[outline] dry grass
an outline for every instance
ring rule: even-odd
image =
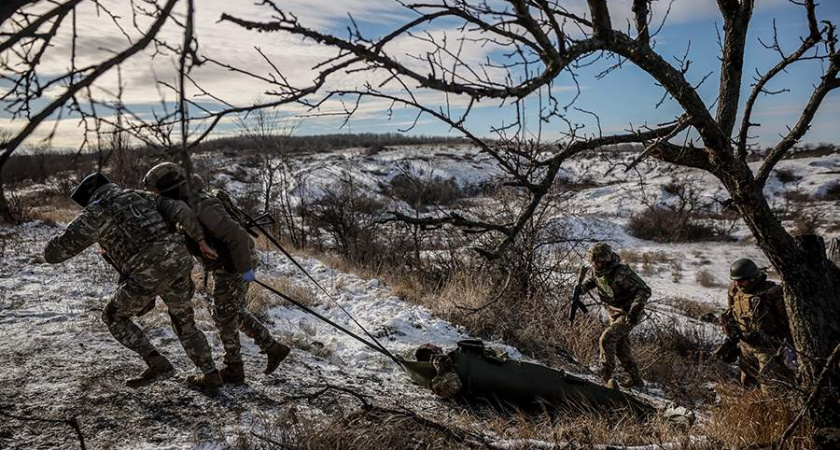
[[[694,319],[701,320],[706,317],[720,313],[720,308],[714,304],[709,302],[704,302],[682,297],[671,297],[664,300],[666,304],[669,304],[687,316]]]
[[[677,263],[671,255],[663,251],[639,252],[628,249],[623,249],[618,252],[622,262],[631,266],[639,271],[642,276],[651,276],[669,267],[673,272],[675,263]]]
[[[362,268],[346,260],[328,255],[318,255],[321,260],[339,270],[365,277],[375,276],[389,284],[396,295],[429,308],[436,315],[465,328],[470,334],[487,339],[498,339],[516,347],[525,354],[555,367],[564,367],[571,357],[578,362],[574,370],[595,366],[598,356],[598,339],[604,327],[596,314],[579,315],[574,325],[568,325],[568,291],[553,292],[524,297],[502,290],[502,283],[481,272],[459,272],[441,285],[429,285],[416,276],[395,270]],[[472,432],[493,432],[500,439],[536,439],[553,443],[574,442],[580,449],[597,444],[634,445],[675,442],[688,448],[707,449],[735,447],[734,443],[756,442],[762,435],[752,428],[739,426],[739,421],[753,420],[758,425],[766,420],[761,409],[737,411],[737,395],[733,394],[711,410],[703,428],[689,430],[695,435],[705,435],[708,439],[688,445],[686,430],[656,421],[644,424],[634,420],[595,416],[579,412],[550,416],[501,416],[497,413],[479,414],[474,411],[448,412],[444,423]],[[667,323],[645,332],[632,334],[631,344],[644,378],[663,390],[669,399],[701,411],[715,404],[717,396],[709,381],[730,380],[730,367],[712,359],[710,339],[699,328],[692,332]],[[365,421],[318,424],[304,427],[303,447],[289,444],[289,448],[465,448],[465,443],[433,433],[416,425],[405,428],[399,418],[369,424]],[[715,310],[713,305],[677,298],[669,303],[691,317],[699,318]],[[641,263],[670,265],[672,261],[657,253],[630,255]],[[706,270],[698,282],[718,286],[717,282]],[[790,448],[809,448],[810,442],[798,437]],[[773,399],[764,399],[764,408],[786,408]],[[789,411],[773,419],[782,424],[793,418]],[[527,443],[510,448],[530,448]],[[375,436],[367,441],[359,436]],[[751,396],[762,396],[752,391]]]
[[[40,220],[51,224],[64,223],[68,223],[74,219],[82,210],[75,202],[65,195],[46,195],[36,200],[29,200],[38,203],[32,208],[31,217],[34,220]]]
[[[280,448],[316,450],[325,449],[352,449],[391,450],[395,448],[432,449],[495,448],[527,449],[538,448],[535,440],[560,448],[591,448],[597,445],[611,445],[620,448],[629,445],[673,443],[684,449],[710,449],[714,446],[690,444],[690,435],[683,429],[658,420],[643,422],[628,416],[604,416],[586,413],[580,414],[553,413],[535,414],[514,413],[500,415],[497,411],[458,409],[448,411],[445,417],[437,416],[421,417],[396,411],[373,408],[369,411],[345,409],[348,413],[312,418],[299,413],[292,407],[283,414],[259,426],[259,432],[244,434],[236,441],[235,448],[245,449]]]
[[[268,310],[276,306],[287,304],[284,300],[267,290],[257,285],[253,285],[249,290],[246,296],[246,304],[253,315],[262,321],[268,320]],[[318,304],[317,298],[313,291],[307,287],[297,283],[291,279],[286,277],[269,278],[262,281],[268,285],[301,303],[308,306],[312,306]]]
[[[719,404],[712,408],[710,420],[703,427],[706,434],[720,443],[721,448],[742,448],[745,444],[760,443],[768,443],[778,439],[797,414],[800,406],[787,399],[776,397],[763,393],[759,390],[746,390],[733,383],[716,386],[721,398]],[[786,444],[785,449],[814,449],[814,444],[810,437],[813,433],[813,425],[806,417]]]
[[[701,285],[702,287],[711,288],[719,287],[723,286],[715,277],[712,273],[705,269],[701,269],[703,270],[698,271],[695,277],[695,281]]]

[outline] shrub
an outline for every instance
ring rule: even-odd
[[[803,178],[795,174],[792,169],[776,169],[774,172],[776,177],[781,183],[786,184],[799,181]]]
[[[836,182],[824,190],[821,194],[821,198],[825,200],[832,201],[840,200],[840,182]]]
[[[680,311],[685,315],[691,318],[699,320],[704,320],[704,318],[709,317],[720,312],[720,308],[713,303],[708,302],[704,302],[682,297],[673,297],[666,300],[670,305]]]
[[[405,202],[414,208],[420,210],[433,205],[441,206],[450,205],[465,196],[461,189],[454,179],[447,179],[437,176],[426,179],[407,173],[402,173],[392,178],[385,190],[385,193]]]
[[[627,227],[630,234],[639,238],[659,242],[693,242],[729,239],[723,231],[712,225],[698,222],[698,217],[694,215],[687,215],[664,207],[652,207],[630,216]]]
[[[644,378],[659,384],[670,399],[684,405],[712,402],[715,393],[707,387],[708,380],[720,378],[725,375],[725,369],[710,354],[711,350],[710,337],[705,334],[702,328],[690,327],[680,327],[672,317],[665,321],[654,325],[643,333],[631,337],[631,344],[633,352]]]
[[[713,275],[707,269],[703,269],[698,271],[694,279],[703,287],[710,288],[718,287],[722,286]]]

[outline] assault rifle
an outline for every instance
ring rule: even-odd
[[[580,309],[584,313],[588,313],[588,308],[580,299],[582,293],[583,283],[589,268],[584,265],[582,265],[579,272],[577,284],[575,286],[571,300],[570,312],[569,317],[570,323],[574,322],[578,309]]]

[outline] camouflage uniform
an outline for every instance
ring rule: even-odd
[[[226,365],[242,365],[239,336],[239,330],[251,339],[264,353],[275,341],[265,326],[251,314],[246,305],[245,298],[251,283],[243,281],[241,274],[256,267],[258,262],[254,248],[254,243],[246,231],[227,212],[221,202],[201,189],[196,195],[196,216],[204,231],[207,243],[219,254],[219,259],[211,260],[204,257],[195,239],[187,235],[187,245],[191,252],[202,264],[207,272],[213,276],[213,296],[212,316],[225,350],[224,361]]]
[[[91,245],[98,242],[106,259],[121,275],[117,290],[104,309],[102,319],[116,340],[148,361],[150,356],[159,354],[146,335],[130,318],[150,311],[156,296],[160,296],[168,307],[173,328],[188,356],[204,374],[215,370],[209,346],[204,334],[196,327],[192,302],[194,287],[190,277],[192,261],[180,237],[170,233],[170,227],[159,211],[167,211],[166,218],[186,224],[185,228],[196,230],[198,225],[185,223],[190,216],[188,207],[184,203],[168,199],[156,199],[150,194],[142,191],[124,190],[113,184],[106,184],[96,190],[89,204],[77,218],[71,222],[63,233],[50,240],[45,249],[45,260],[50,263],[60,263],[78,254]]]
[[[767,390],[769,386],[767,382],[772,380],[790,382],[794,379],[794,375],[784,363],[784,351],[792,342],[787,314],[784,304],[783,291],[780,285],[766,279],[766,274],[761,273],[749,286],[739,287],[733,282],[728,291],[728,308],[721,316],[721,323],[724,332],[729,339],[738,342],[740,353],[739,363],[742,384],[749,385],[758,382],[763,390]]]
[[[639,385],[641,381],[638,367],[632,355],[629,343],[629,335],[632,329],[640,320],[646,303],[651,294],[651,290],[643,280],[628,266],[620,263],[620,258],[605,244],[595,244],[605,246],[612,258],[603,269],[598,270],[591,268],[582,285],[583,293],[596,288],[599,297],[610,315],[610,323],[600,337],[600,377],[605,381],[612,379],[616,356],[629,376],[631,384]]]

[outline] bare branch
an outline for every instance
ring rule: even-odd
[[[637,33],[637,40],[642,43],[647,44],[650,42],[650,32],[649,28],[650,12],[650,0],[634,0],[632,10],[634,14]]]
[[[746,102],[737,144],[737,154],[742,160],[746,158],[747,144],[748,137],[750,127],[757,126],[752,120],[752,113],[759,94],[764,93],[773,93],[766,90],[766,85],[776,76],[788,68],[792,64],[803,59],[804,55],[816,45],[821,40],[822,36],[817,24],[814,0],[805,0],[806,14],[808,18],[809,28],[809,36],[803,40],[799,48],[788,56],[783,55],[782,60],[757,80]]]
[[[840,55],[834,53],[830,64],[822,78],[821,82],[813,91],[808,102],[794,127],[790,129],[788,133],[767,155],[756,176],[756,181],[759,186],[764,186],[771,172],[775,166],[794,145],[803,137],[810,127],[810,125],[827,94],[832,90],[840,87],[840,81],[837,77],[840,72]]]
[[[608,40],[612,37],[612,26],[609,11],[606,0],[587,0],[594,28],[594,34],[596,38]]]
[[[745,0],[740,3],[733,0],[719,0],[719,5],[724,17],[724,35],[720,74],[720,87],[716,120],[721,130],[727,137],[731,136],[735,125],[740,99],[747,32],[753,9],[753,0]]]
[[[14,137],[0,146],[3,150],[0,156],[0,167],[2,167],[11,155],[24,140],[46,119],[62,107],[75,95],[80,91],[87,88],[97,79],[112,68],[123,62],[133,55],[141,51],[151,43],[171,14],[178,0],[168,0],[156,19],[143,37],[127,49],[99,65],[89,74],[82,79],[68,86],[64,92],[29,120],[26,126]]]

